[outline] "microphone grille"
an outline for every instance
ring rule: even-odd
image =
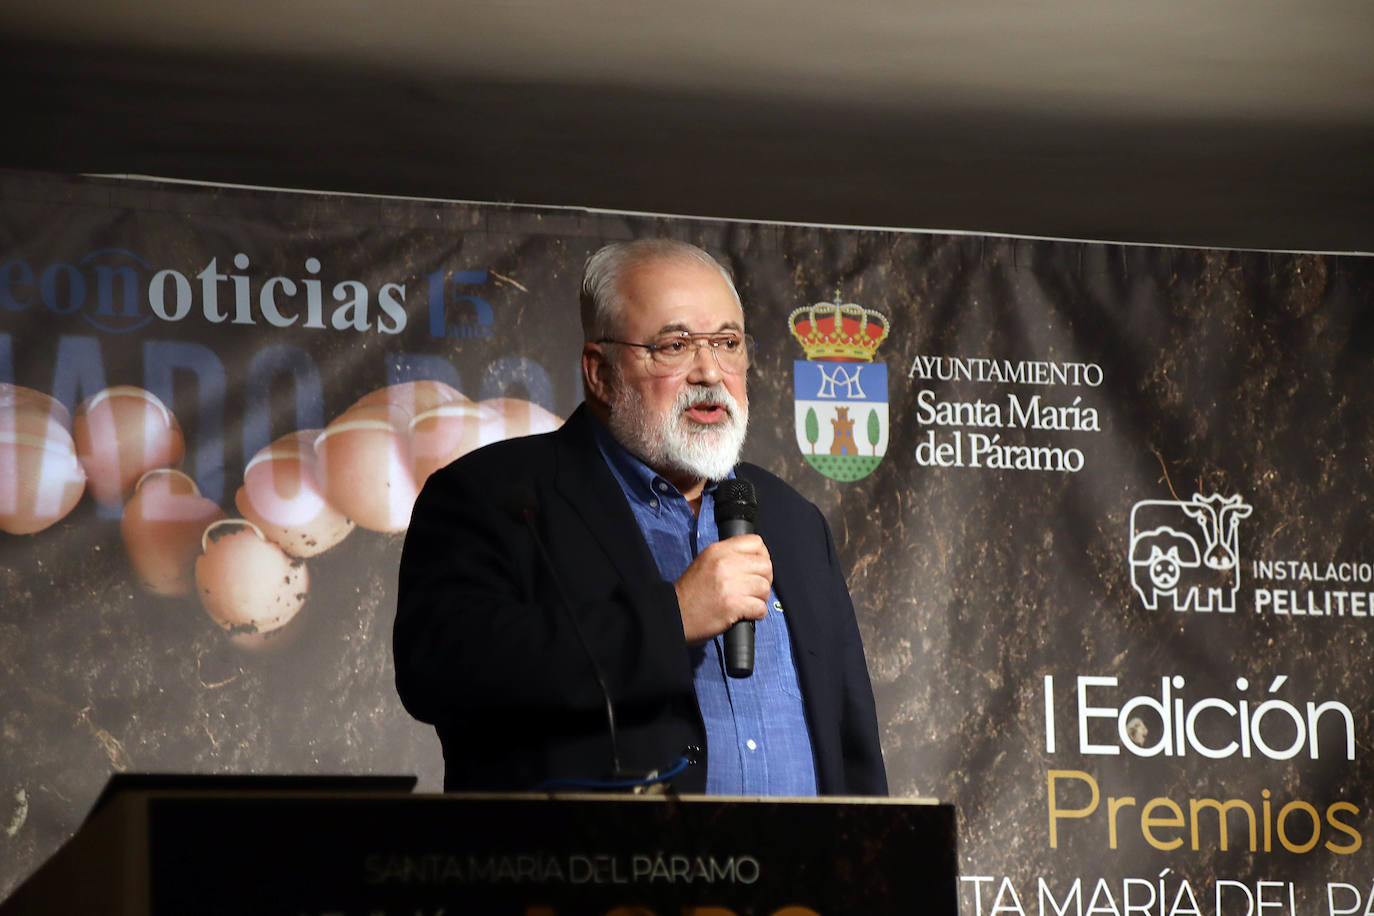
[[[715,514],[718,521],[722,519],[742,519],[753,523],[757,514],[757,503],[754,488],[751,482],[735,478],[722,481],[717,487],[714,498]]]

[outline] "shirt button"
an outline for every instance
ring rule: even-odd
[[[662,493],[666,493],[668,489],[668,484],[663,481],[659,481],[657,485],[658,490]]]
[[[773,604],[773,608],[779,612],[783,612],[783,607],[780,601],[775,600]]]
[[[659,504],[657,499],[650,499],[648,505],[652,508],[657,509]]]
[[[746,747],[751,751],[757,750],[757,743],[752,739],[746,740]]]

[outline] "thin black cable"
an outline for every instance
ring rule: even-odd
[[[686,769],[692,761],[686,756],[681,756],[671,768],[660,774],[651,774],[645,777],[608,780],[576,779],[552,779],[539,784],[535,787],[536,791],[554,791],[561,788],[568,789],[620,789],[645,787],[661,783],[667,783],[674,777]]]

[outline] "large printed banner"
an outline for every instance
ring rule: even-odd
[[[419,773],[423,789],[438,790],[442,768],[437,742],[395,699],[388,645],[399,551],[415,490],[430,471],[484,442],[554,428],[579,403],[577,289],[584,258],[608,240],[664,234],[704,245],[734,272],[759,349],[746,457],[781,474],[821,507],[831,523],[861,619],[893,793],[949,800],[959,810],[962,911],[969,914],[1374,915],[1374,520],[1374,264],[1368,257],[1195,250],[724,222],[0,173],[0,895],[8,892],[72,833],[110,772]]]

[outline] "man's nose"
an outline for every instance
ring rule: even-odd
[[[695,350],[692,356],[687,377],[690,382],[712,384],[720,380],[722,373],[715,354],[708,341],[695,342]]]

